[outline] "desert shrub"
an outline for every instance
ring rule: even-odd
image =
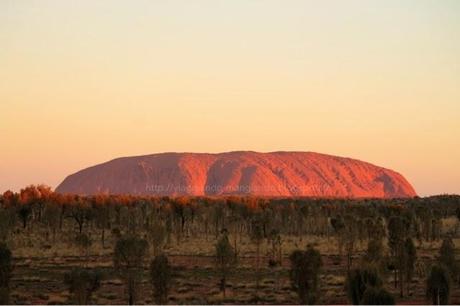
[[[448,270],[443,266],[438,264],[433,266],[427,279],[426,290],[426,294],[427,300],[431,300],[434,305],[442,305],[449,304],[451,289],[451,282]]]
[[[410,284],[412,280],[415,270],[415,264],[417,257],[416,249],[412,239],[411,238],[407,238],[404,245],[404,254],[403,252],[404,260],[403,258],[404,263],[403,267],[404,275],[407,286],[407,290],[409,293],[410,288]]]
[[[9,287],[10,281],[12,274],[12,256],[11,252],[5,243],[0,243],[0,304],[9,304]]]
[[[394,216],[389,218],[387,228],[388,226],[388,245],[390,249],[392,263],[393,265],[395,288],[397,285],[397,280],[399,280],[400,296],[403,297],[404,291],[405,253],[405,245],[407,234],[409,230],[409,226],[408,219],[398,216]]]
[[[443,241],[440,249],[438,261],[445,267],[449,270],[450,275],[452,279],[456,279],[458,274],[458,265],[455,256],[455,246],[451,238],[447,236]]]
[[[121,236],[121,232],[119,228],[113,228],[111,231],[112,236],[116,238],[114,239],[120,239],[122,235]]]
[[[256,293],[257,295],[259,290],[260,276],[260,248],[264,237],[262,221],[259,219],[255,219],[253,222],[251,229],[250,237],[252,241],[256,246]]]
[[[8,288],[10,282],[12,270],[12,255],[10,250],[5,243],[0,243],[0,288]]]
[[[24,204],[19,207],[17,212],[19,217],[21,220],[23,225],[23,229],[26,229],[28,221],[32,212],[32,210],[31,206],[27,204]]]
[[[86,261],[87,263],[89,252],[89,250],[92,244],[92,240],[91,239],[87,234],[83,233],[79,234],[77,234],[75,238],[75,244],[85,256]]]
[[[101,281],[101,273],[98,271],[89,271],[85,269],[79,268],[74,268],[70,273],[66,274],[64,278],[64,282],[68,285],[70,294],[71,293],[71,298],[72,302],[81,305],[86,305],[90,303],[92,294],[100,287]]]
[[[170,285],[171,277],[171,268],[169,264],[168,259],[166,255],[162,254],[155,257],[152,261],[150,267],[150,277],[151,283],[153,287],[153,297],[156,304],[167,304],[168,293]]]
[[[383,288],[379,287],[378,288],[374,287],[370,287],[366,289],[360,302],[360,304],[365,305],[394,305],[395,303],[394,297],[388,291]]]
[[[314,304],[318,301],[319,285],[319,275],[322,265],[321,254],[311,246],[309,246],[306,251],[296,250],[290,256],[291,265],[290,276],[292,288],[296,291],[302,304]]]
[[[53,242],[56,238],[56,232],[59,226],[59,219],[61,211],[60,207],[53,203],[49,202],[45,204],[44,209],[42,221],[51,231],[53,236]]]
[[[383,244],[381,239],[373,239],[368,241],[367,249],[365,257],[365,260],[370,263],[374,263],[377,264],[381,262],[384,256],[383,249]]]
[[[360,268],[356,268],[351,270],[348,275],[346,282],[346,289],[348,297],[351,302],[356,305],[360,304],[361,301],[366,290],[371,287],[380,287],[382,283],[380,276],[376,267],[370,265]]]
[[[6,241],[8,237],[14,226],[15,221],[14,214],[13,212],[12,214],[10,209],[0,208],[0,241]]]
[[[154,222],[156,223],[152,224],[149,230],[149,239],[151,243],[153,250],[153,255],[156,256],[160,254],[164,245],[166,241],[167,234],[165,226],[158,222]]]
[[[219,240],[216,245],[216,260],[217,268],[221,278],[220,288],[224,296],[226,292],[226,282],[228,275],[233,267],[235,263],[234,251],[229,241],[226,231]]]
[[[6,305],[10,304],[9,295],[9,288],[2,287],[1,289],[0,287],[0,305]]]
[[[148,247],[147,241],[134,236],[126,236],[128,237],[121,238],[117,241],[114,252],[114,266],[121,278],[125,283],[129,306],[135,304],[139,283],[142,277],[143,267],[145,257]]]

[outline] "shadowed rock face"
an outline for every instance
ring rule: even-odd
[[[387,198],[416,196],[414,189],[403,176],[396,172],[357,160],[309,152],[282,152],[262,153],[245,151],[214,154],[198,153],[167,153],[120,158],[82,170],[69,176],[56,188],[56,192],[88,195],[102,193],[114,194],[159,195],[177,196],[182,195],[205,196],[234,195],[337,197],[359,198],[364,197]]]

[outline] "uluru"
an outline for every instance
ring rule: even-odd
[[[86,195],[101,194],[122,194],[164,196],[209,196],[232,195],[248,195],[282,197],[332,197],[355,198],[403,198],[416,196],[416,192],[409,182],[400,174],[392,170],[354,159],[310,152],[276,152],[264,153],[248,151],[236,151],[216,154],[202,153],[163,153],[140,156],[118,158],[104,163],[87,168],[70,175],[56,188],[56,192]]]

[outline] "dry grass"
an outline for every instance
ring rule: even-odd
[[[178,242],[173,238],[171,242],[165,249],[175,270],[174,282],[169,297],[169,302],[173,304],[219,304],[223,303],[234,304],[260,303],[269,304],[296,304],[298,300],[296,294],[291,290],[289,278],[289,265],[288,256],[295,249],[304,248],[311,243],[322,253],[324,265],[321,277],[321,296],[320,303],[331,304],[339,304],[348,303],[344,288],[346,271],[344,259],[337,263],[337,243],[335,239],[320,238],[313,236],[305,236],[301,238],[284,236],[282,249],[284,258],[282,266],[274,269],[268,267],[267,261],[271,246],[266,240],[261,246],[262,264],[259,290],[256,290],[255,253],[255,245],[247,238],[238,239],[238,247],[240,257],[237,270],[229,276],[226,298],[219,290],[219,276],[215,271],[215,265],[213,257],[215,237],[202,235],[195,237],[184,237]],[[11,303],[30,304],[61,304],[69,302],[69,294],[63,282],[64,274],[77,266],[84,266],[101,269],[106,275],[101,287],[94,295],[94,302],[100,304],[121,304],[126,302],[123,282],[117,278],[112,269],[112,247],[103,248],[99,240],[99,235],[92,235],[93,243],[90,249],[89,257],[81,256],[81,250],[75,247],[71,241],[73,233],[63,233],[55,244],[49,239],[43,239],[41,233],[34,233],[32,229],[28,234],[21,233],[13,235],[9,240],[15,259],[15,267],[12,282]],[[416,276],[412,285],[412,296],[401,299],[397,298],[397,303],[424,303],[424,277]],[[434,260],[440,246],[440,241],[430,243],[424,243],[418,250],[419,257],[428,265]],[[152,293],[147,277],[149,271],[145,270],[144,281],[141,288],[139,303],[152,303]],[[456,219],[450,218],[442,221],[446,230],[453,230],[457,225]],[[455,284],[452,303],[460,303],[460,288]],[[357,253],[354,263],[358,264],[366,245],[362,244],[357,247]],[[397,295],[392,285],[390,274],[385,285]],[[113,245],[113,237],[109,237],[105,245]],[[460,246],[460,238],[454,238],[455,245]]]

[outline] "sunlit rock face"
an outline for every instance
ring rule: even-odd
[[[248,195],[286,197],[294,196],[364,198],[362,197],[385,198],[410,197],[416,196],[416,192],[408,181],[399,173],[358,160],[310,152],[279,152],[263,153],[247,151],[240,151],[217,154],[197,153],[166,153],[120,158],[82,170],[69,176],[56,188],[57,192],[87,195],[103,193],[108,194],[124,194],[162,196],[187,196]]]

